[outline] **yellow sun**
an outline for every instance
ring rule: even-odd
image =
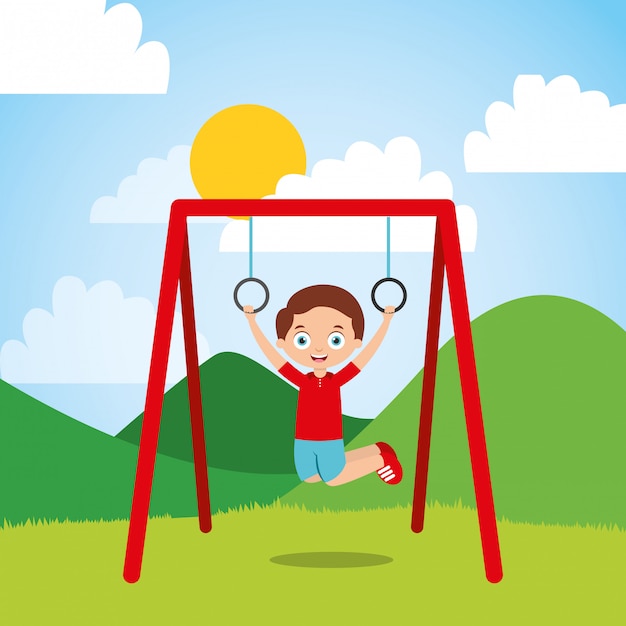
[[[229,107],[217,113],[204,124],[196,136],[192,145],[190,160],[191,175],[195,186],[201,197],[207,199],[239,198],[244,199],[262,198],[275,192],[276,185],[282,176],[289,174],[304,174],[306,170],[306,155],[303,142],[296,128],[283,116],[272,109],[258,105],[246,104]]]

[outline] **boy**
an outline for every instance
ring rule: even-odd
[[[340,485],[375,471],[386,484],[398,484],[402,477],[402,468],[393,449],[383,442],[346,452],[343,444],[340,387],[359,373],[380,346],[389,326],[395,310],[391,305],[385,308],[381,325],[371,340],[351,362],[335,374],[327,372],[327,368],[340,364],[361,346],[364,328],[364,315],[358,302],[347,290],[331,285],[314,285],[296,292],[289,300],[286,307],[278,312],[276,320],[277,347],[283,349],[290,358],[314,371],[304,374],[291,365],[272,345],[258,326],[252,306],[246,305],[244,309],[253,335],[264,354],[280,374],[299,388],[295,433],[294,456],[296,470],[301,480],[309,483],[322,481],[331,486]]]

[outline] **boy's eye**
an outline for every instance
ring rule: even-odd
[[[329,335],[328,340],[328,345],[333,349],[339,349],[343,346],[345,342],[345,338],[340,332],[334,332]]]
[[[305,332],[300,332],[296,333],[293,340],[295,347],[302,350],[307,348],[310,344],[310,336]]]

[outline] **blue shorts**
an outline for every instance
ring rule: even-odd
[[[345,466],[346,462],[344,444],[343,439],[327,440],[322,441],[295,439],[294,450],[295,467],[300,480],[305,480],[318,474],[325,483],[338,476]]]

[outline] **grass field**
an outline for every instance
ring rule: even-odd
[[[410,509],[402,508],[336,513],[315,513],[280,505],[215,515],[212,533],[200,534],[195,519],[150,519],[141,580],[132,586],[121,579],[128,522],[26,524],[0,529],[1,624],[187,624],[191,623],[250,624],[385,624],[392,616],[398,624],[419,623],[430,625],[469,624],[622,624],[626,613],[626,532],[617,529],[545,526],[499,523],[505,579],[494,585],[485,579],[475,510],[457,507],[429,507],[424,532],[415,536],[409,529]]]

